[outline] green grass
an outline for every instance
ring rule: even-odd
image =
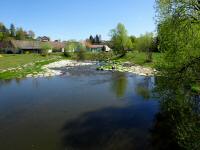
[[[161,58],[162,54],[160,53],[153,53],[152,56],[152,62],[147,62],[146,59],[147,61],[147,57],[146,53],[142,52],[133,51],[135,52],[130,52],[126,54],[123,58],[119,58],[118,60],[124,62],[128,61],[133,63],[136,64],[143,66],[152,67],[153,69],[158,61],[159,63],[159,61]]]
[[[112,53],[95,53],[89,52],[85,53],[85,59],[88,60],[101,60],[99,61],[106,60],[110,60],[115,62],[117,61],[118,63],[129,62],[139,65],[149,67],[155,68],[156,65],[160,60],[162,56],[162,54],[160,53],[152,53],[152,62],[147,62],[147,54],[143,52],[134,51],[132,52],[128,52],[124,57],[120,58],[119,58],[115,55]],[[71,57],[67,57],[66,59],[70,59],[75,60],[77,59],[75,53],[73,53],[72,52]]]
[[[0,55],[4,57],[0,57],[0,70],[4,70],[10,68],[16,68],[16,67],[24,65],[29,63],[33,63],[37,61],[47,60],[49,59],[59,57],[56,55],[50,55],[46,57],[44,57],[38,54],[2,54]]]
[[[192,91],[199,93],[200,93],[200,84],[197,84],[192,86]]]
[[[20,78],[24,77],[29,74],[36,74],[42,71],[42,66],[58,60],[60,59],[60,55],[56,54],[54,55],[50,55],[46,57],[36,54],[23,54],[19,55],[1,55],[4,56],[0,58],[0,69],[4,70],[6,69],[19,67],[23,69],[16,69],[0,73],[0,79],[5,79]],[[23,66],[26,65],[28,66]],[[27,65],[28,64],[30,65]]]
[[[42,71],[42,66],[46,64],[50,63],[62,58],[69,59],[76,59],[76,54],[73,53],[71,57],[69,58],[64,57],[64,56],[59,53],[55,53],[50,55],[46,57],[44,57],[38,54],[16,54],[12,55],[8,54],[2,54],[0,58],[0,71],[12,68],[16,68],[20,67],[23,69],[16,69],[0,73],[0,79],[5,79],[20,78],[24,77],[28,74],[32,74],[37,73]],[[136,51],[132,52],[130,52],[126,54],[127,55],[122,58],[116,58],[116,56],[111,53],[86,53],[85,56],[87,60],[108,60],[109,58],[115,62],[116,61],[120,63],[123,62],[130,62],[143,66],[154,67],[161,57],[162,54],[158,53],[153,53],[152,58],[153,56],[152,62],[148,63],[146,61],[147,56],[146,53],[140,53]],[[22,67],[27,64],[32,64],[25,67]]]

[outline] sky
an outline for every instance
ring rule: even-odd
[[[12,22],[17,27],[22,27],[26,30],[33,30],[37,36],[50,36],[54,40],[58,39],[63,40],[69,40],[71,39],[82,40],[87,38],[91,35],[101,34],[103,39],[107,40],[110,38],[109,35],[110,30],[116,27],[119,22],[124,24],[128,31],[129,35],[133,35],[138,36],[147,32],[151,32],[155,31],[155,23],[154,18],[155,14],[154,5],[154,0],[1,0],[0,17],[0,22],[4,23],[8,28]]]

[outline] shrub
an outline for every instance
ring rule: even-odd
[[[85,60],[86,58],[86,48],[84,46],[80,45],[78,47],[78,51],[76,52],[77,56],[77,60],[79,61],[80,60]]]
[[[67,57],[71,57],[71,53],[67,50],[64,51],[64,56]]]
[[[41,55],[43,56],[47,56],[48,55],[48,51],[52,49],[52,46],[48,43],[42,43],[41,48],[42,52],[41,50]]]

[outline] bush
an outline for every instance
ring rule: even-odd
[[[30,54],[30,51],[26,51],[25,54]]]
[[[64,56],[67,57],[71,57],[71,53],[67,50],[64,51]]]
[[[80,45],[78,47],[78,51],[76,53],[78,62],[79,61],[81,60],[81,61],[86,59],[86,48],[84,46]]]
[[[111,59],[115,56],[113,52],[100,52],[96,53],[88,52],[86,54],[86,58],[87,60],[100,61],[106,61]]]
[[[41,48],[42,49],[41,54],[43,56],[47,56],[48,55],[48,51],[52,49],[52,48],[50,44],[45,42],[46,43],[42,43]]]

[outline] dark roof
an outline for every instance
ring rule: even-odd
[[[60,49],[65,47],[65,44],[61,42],[48,42],[32,41],[27,41],[15,40],[11,40],[11,43],[14,48],[25,49],[30,49],[28,50],[33,49],[41,49],[41,47],[43,43],[47,43],[52,46],[52,48],[56,49]]]
[[[11,40],[11,43],[14,48],[25,49],[40,49],[41,47],[41,42],[37,41],[27,41],[15,40]]]
[[[42,36],[41,38],[40,36],[35,40],[44,41],[50,41],[50,38],[46,36]]]

